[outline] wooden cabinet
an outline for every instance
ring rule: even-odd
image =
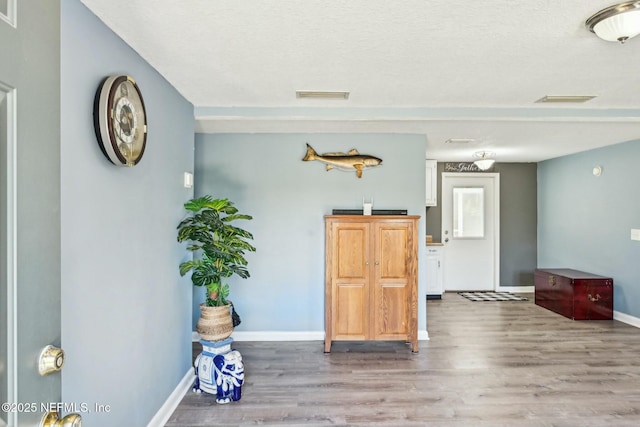
[[[437,206],[437,161],[428,159],[426,161],[426,206]]]
[[[417,233],[419,216],[380,216],[333,215],[325,217],[326,248],[325,273],[325,352],[330,352],[332,340],[404,340],[412,343],[412,351],[418,352],[417,333],[417,258],[418,244]]]
[[[613,279],[571,269],[536,269],[534,281],[535,291],[535,303],[550,310],[569,318],[576,320],[608,320],[613,318]]]
[[[443,260],[444,246],[437,245],[427,245],[426,280],[426,289],[427,299],[441,299],[444,291],[443,278]]]

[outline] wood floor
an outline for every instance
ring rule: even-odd
[[[213,396],[188,392],[166,425],[171,427],[202,426],[456,426],[528,426],[588,427],[599,426],[640,426],[640,329],[615,321],[572,321],[533,304],[531,294],[528,302],[471,302],[454,293],[446,293],[442,301],[427,301],[429,341],[420,341],[418,354],[413,354],[404,342],[335,342],[331,354],[323,354],[323,342],[238,342],[233,345],[242,353],[246,371],[246,380],[240,401],[225,405],[217,405]],[[194,353],[200,353],[201,345],[195,342]]]

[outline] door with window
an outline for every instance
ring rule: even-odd
[[[482,291],[497,290],[499,286],[499,173],[442,173],[442,241],[446,247],[446,256],[444,260],[444,291]]]

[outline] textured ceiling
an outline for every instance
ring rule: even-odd
[[[428,158],[471,161],[474,150],[494,150],[498,161],[537,161],[640,138],[640,37],[623,44],[602,41],[584,27],[584,21],[595,12],[612,4],[610,0],[537,0],[533,1],[495,0],[471,1],[447,0],[327,0],[317,1],[277,0],[244,2],[213,0],[81,0],[92,11],[154,67],[195,106],[197,132],[363,132],[418,133],[426,135]],[[349,100],[297,99],[295,90],[350,91]],[[534,102],[545,95],[597,95],[585,104],[542,104]],[[449,138],[471,138],[477,141],[469,144],[444,144]]]

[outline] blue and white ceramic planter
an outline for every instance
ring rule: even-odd
[[[196,392],[205,392],[211,394],[216,395],[216,402],[222,404],[240,400],[241,396],[241,390],[244,379],[244,367],[241,354],[236,350],[231,349],[232,338],[221,341],[213,342],[204,340],[200,340],[203,347],[202,353],[198,355],[194,363],[196,378],[193,389]]]

